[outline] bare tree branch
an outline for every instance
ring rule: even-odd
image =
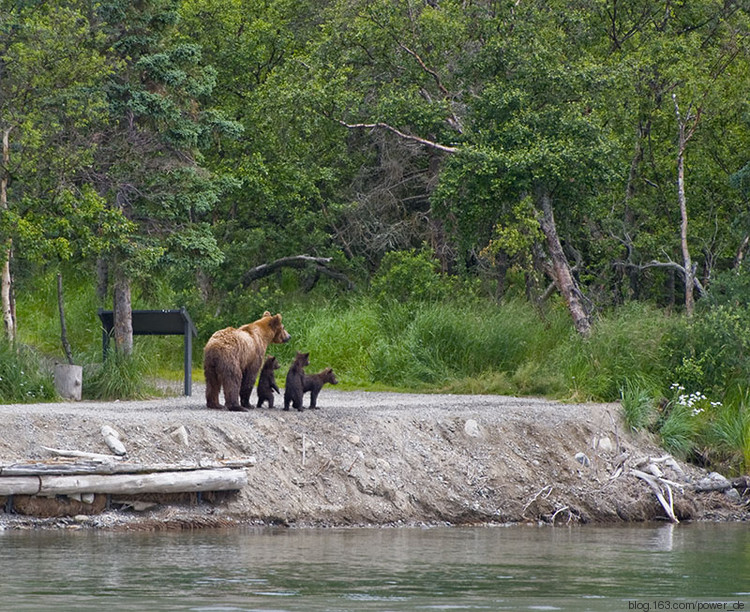
[[[686,278],[684,266],[676,262],[672,261],[663,262],[652,260],[653,261],[643,264],[637,264],[629,262],[615,262],[614,265],[618,267],[624,267],[633,268],[642,271],[651,268],[657,268],[672,269],[678,271],[683,278]],[[705,288],[698,278],[694,274],[692,278],[693,286],[696,288],[700,295],[705,295],[707,292]]]
[[[338,123],[349,129],[384,129],[393,133],[401,138],[415,142],[434,149],[449,153],[454,153],[458,151],[458,148],[445,145],[416,136],[405,133],[383,122],[379,122],[366,124],[365,123],[349,124],[337,118]]]

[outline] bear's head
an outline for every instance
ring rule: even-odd
[[[295,364],[301,367],[309,366],[309,353],[302,353],[298,351],[295,358]]]
[[[264,371],[271,370],[275,370],[281,368],[280,364],[275,356],[268,356],[264,364],[263,369]]]
[[[272,343],[286,343],[291,339],[291,335],[286,331],[282,323],[282,317],[280,313],[272,316],[266,311],[264,315],[268,314],[268,323],[270,328],[273,332]]]
[[[331,367],[327,367],[323,372],[323,380],[327,383],[334,385],[338,384],[338,381]]]

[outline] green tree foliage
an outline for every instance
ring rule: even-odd
[[[108,69],[102,57],[92,45],[87,22],[76,3],[29,3],[3,2],[0,15],[0,128],[3,144],[0,189],[0,234],[4,245],[3,308],[7,334],[13,337],[12,281],[17,271],[10,268],[11,244],[17,262],[55,258],[63,260],[97,250],[118,220],[107,216],[95,196],[77,181],[77,176],[90,162],[93,146],[89,131],[103,110],[104,94],[99,86]]]
[[[198,268],[216,266],[223,258],[208,223],[202,220],[215,206],[227,183],[202,167],[201,149],[207,147],[213,135],[223,133],[238,136],[241,128],[208,105],[216,80],[215,70],[204,63],[200,46],[174,39],[179,3],[171,0],[135,2],[115,1],[99,3],[92,17],[92,29],[105,37],[104,52],[115,69],[102,85],[107,98],[108,114],[100,144],[96,150],[92,175],[98,191],[112,209],[119,210],[133,225],[133,230],[107,256],[115,278],[115,344],[127,353],[132,348],[132,329],[127,328],[131,310],[130,285],[132,281],[146,279],[156,268],[191,272]]]
[[[225,256],[225,265],[208,279],[204,288],[207,294],[223,296],[237,287],[247,269],[286,255],[334,255],[341,250],[331,246],[338,230],[337,209],[352,160],[343,144],[330,136],[337,128],[302,103],[305,68],[299,57],[307,44],[317,33],[321,16],[320,3],[306,2],[242,0],[193,0],[182,3],[182,38],[201,43],[206,58],[217,69],[216,97],[226,114],[244,127],[243,139],[214,146],[206,155],[207,166],[218,172],[230,172],[238,180],[235,188],[227,192],[212,210],[211,222],[214,234]]]

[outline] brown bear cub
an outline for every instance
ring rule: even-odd
[[[261,370],[258,381],[257,388],[257,408],[261,408],[263,403],[267,402],[269,408],[274,409],[274,393],[280,393],[280,390],[276,383],[274,371],[281,367],[275,356],[268,356]]]
[[[333,385],[339,384],[336,378],[332,368],[329,367],[316,374],[304,376],[304,392],[310,392],[310,409],[318,409],[316,404],[318,395],[325,383],[329,383]]]
[[[289,410],[290,402],[297,411],[303,411],[304,377],[305,379],[304,367],[309,365],[309,353],[301,353],[298,351],[293,363],[290,367],[286,377],[284,397],[284,410]]]
[[[283,327],[281,314],[271,315],[267,310],[261,319],[238,328],[229,327],[215,332],[205,346],[203,363],[206,385],[206,402],[209,409],[220,409],[219,394],[223,387],[226,408],[233,411],[247,411],[250,405],[249,399],[258,373],[262,366],[267,346],[271,343],[286,343],[291,337]]]

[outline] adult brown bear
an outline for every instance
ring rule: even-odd
[[[248,411],[250,395],[262,363],[268,343],[286,343],[291,337],[283,327],[281,314],[271,315],[267,310],[261,319],[238,328],[229,327],[215,332],[205,346],[203,363],[206,385],[206,402],[209,409],[222,409],[219,400],[219,391],[223,387],[226,409],[233,411]]]

